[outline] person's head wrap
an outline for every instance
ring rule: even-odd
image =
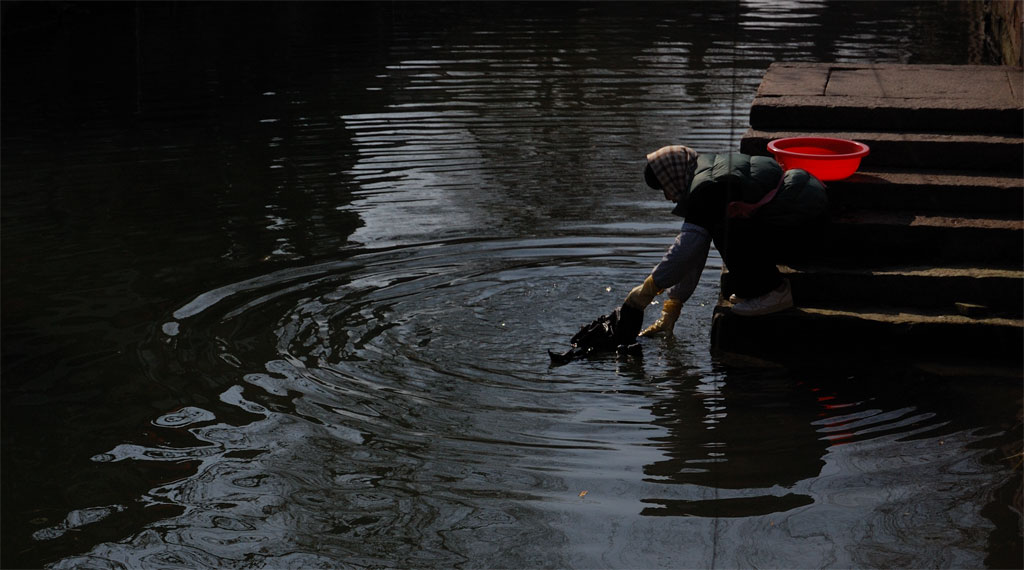
[[[674,202],[679,202],[687,196],[695,172],[697,161],[697,153],[688,147],[679,145],[663,147],[647,155],[648,165],[668,198]]]

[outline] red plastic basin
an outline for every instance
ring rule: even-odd
[[[784,170],[803,169],[822,181],[846,179],[857,170],[862,158],[868,155],[870,150],[868,146],[862,143],[850,140],[824,137],[792,137],[774,140],[768,143],[767,148],[773,154]]]

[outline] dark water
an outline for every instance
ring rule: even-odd
[[[678,228],[661,199],[642,186],[643,155],[664,144],[684,143],[706,152],[736,148],[759,79],[771,61],[968,62],[969,29],[959,3],[625,3],[621,4],[3,4],[2,253],[2,555],[4,567],[106,568],[512,567],[1013,567],[1021,563],[1020,508],[1020,380],[973,370],[951,375],[861,361],[840,351],[830,363],[772,366],[710,356],[707,337],[722,262],[715,252],[671,339],[644,341],[642,363],[601,359],[550,369],[545,350],[562,346],[579,325],[616,305],[656,262]]]

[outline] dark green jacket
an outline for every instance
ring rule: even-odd
[[[710,190],[704,185],[722,185],[717,191],[726,191],[730,200],[756,203],[769,192],[775,189],[783,172],[779,164],[772,158],[735,153],[731,154],[703,154],[698,157],[694,177],[690,185],[690,194]],[[781,187],[775,197],[754,214],[755,218],[773,225],[796,225],[824,220],[829,209],[827,195],[821,182],[803,170],[793,169],[785,172]],[[672,212],[684,217],[686,200],[681,200]]]

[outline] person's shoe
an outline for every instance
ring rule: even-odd
[[[729,302],[734,305],[742,302],[746,300],[747,299],[739,297],[735,294],[731,294],[728,299]]]
[[[755,298],[744,300],[733,306],[732,313],[742,316],[757,316],[769,314],[781,311],[793,307],[793,302],[791,289],[789,281],[784,279],[782,284],[777,288],[764,295]]]

